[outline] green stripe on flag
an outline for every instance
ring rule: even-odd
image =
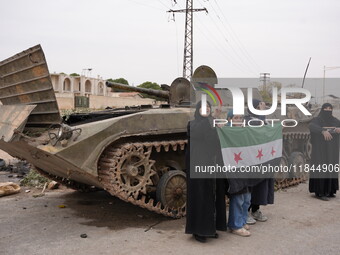
[[[221,148],[240,147],[250,146],[257,145],[267,143],[278,139],[282,139],[282,126],[279,124],[275,124],[274,126],[270,125],[265,125],[261,127],[227,127],[217,128],[218,133],[220,140]]]

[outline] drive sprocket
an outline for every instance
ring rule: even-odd
[[[111,182],[109,186],[111,187],[109,192],[114,194],[119,194],[126,197],[132,196],[136,199],[140,193],[146,194],[148,185],[152,185],[151,177],[155,174],[153,167],[155,161],[150,159],[151,148],[145,148],[142,144],[135,143],[131,144],[126,144],[117,148],[110,148],[106,151],[104,156],[101,161],[101,169],[105,169],[109,168],[109,170],[104,173],[109,174]]]

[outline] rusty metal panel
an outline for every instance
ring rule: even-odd
[[[27,123],[28,126],[44,126],[56,123],[60,123],[60,114],[47,65],[43,51],[40,45],[38,45],[0,62],[0,100],[3,105],[12,105],[16,104],[27,105],[37,105],[29,117]]]
[[[17,158],[24,159],[36,167],[44,171],[60,177],[66,178],[82,183],[95,186],[101,188],[103,184],[99,183],[99,182],[97,177],[90,174],[77,167],[68,161],[53,154],[30,145],[24,141],[6,142],[0,139],[0,149],[6,152],[12,156]]]
[[[0,105],[0,138],[5,140],[3,141],[11,141],[15,130],[22,132],[23,129],[26,123],[28,117],[32,111],[35,107],[35,105]]]

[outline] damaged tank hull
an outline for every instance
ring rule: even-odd
[[[185,149],[187,144],[187,123],[194,116],[189,102],[196,102],[190,82],[184,78],[176,78],[167,91],[158,91],[129,87],[115,83],[107,83],[108,87],[137,91],[159,97],[166,98],[169,104],[154,108],[149,106],[107,110],[84,114],[74,114],[65,122],[61,118],[42,47],[38,45],[0,62],[0,102],[0,149],[15,157],[28,161],[44,176],[78,190],[87,190],[93,187],[104,189],[112,195],[125,201],[157,213],[176,218],[185,216],[186,189]],[[300,139],[309,140],[308,121],[294,129],[284,130],[284,151],[283,164],[293,163],[302,157],[308,157],[309,146],[301,146]],[[203,66],[195,71],[193,79],[197,82],[214,81],[210,84],[217,84],[217,76],[211,68]],[[283,176],[277,181],[283,187],[299,181],[298,177]]]
[[[0,114],[1,119],[0,132],[1,137],[0,148],[15,157],[28,161],[43,175],[73,188],[83,190],[92,186],[106,190],[111,194],[123,200],[164,215],[174,217],[182,217],[185,213],[186,189],[184,152],[187,143],[186,136],[186,126],[191,114],[189,107],[175,107],[168,105],[154,109],[149,107],[143,108],[107,110],[94,114],[102,118],[89,118],[82,116],[77,120],[77,115],[67,125],[62,122],[44,54],[42,48],[38,45],[0,62],[0,93],[1,97]],[[162,97],[169,97],[170,91],[158,91]],[[172,87],[181,86],[181,78]],[[188,82],[184,80],[186,88],[190,90]],[[173,99],[179,100],[174,94]],[[146,90],[142,92],[152,93]]]

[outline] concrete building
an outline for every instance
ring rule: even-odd
[[[101,77],[95,78],[86,77],[82,75],[80,76],[71,76],[62,73],[58,74],[54,73],[55,74],[51,74],[51,78],[54,90],[58,93],[71,93],[77,96],[85,96],[96,95],[105,96],[109,95],[110,91],[109,89],[105,87],[105,81]]]
[[[93,78],[82,75],[78,76],[72,76],[62,73],[58,74],[54,72],[51,76],[52,84],[55,92],[58,104],[60,109],[72,109],[76,107],[77,102],[82,101],[88,102],[87,107],[94,109],[103,109],[109,106],[113,108],[120,107],[137,105],[148,104],[156,104],[156,100],[141,97],[139,93],[131,92],[123,92],[115,93],[111,92],[111,89],[105,86],[105,81],[101,77]]]

